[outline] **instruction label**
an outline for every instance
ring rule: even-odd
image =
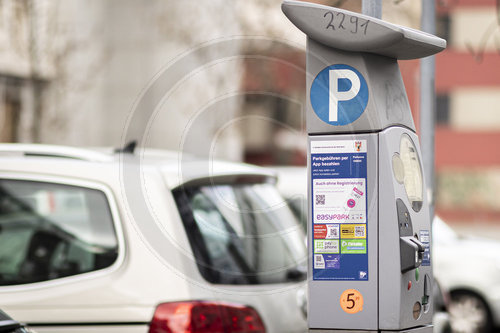
[[[313,280],[368,280],[368,262],[367,193],[367,145],[366,140],[355,140],[335,141],[311,141],[311,169],[313,240]]]
[[[431,264],[430,243],[430,234],[429,230],[421,230],[419,236],[422,243],[424,247],[424,252],[422,260],[422,266],[430,266]]]

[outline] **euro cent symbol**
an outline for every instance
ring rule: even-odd
[[[353,71],[348,69],[334,69],[329,71],[329,84],[330,88],[329,101],[329,122],[338,122],[338,105],[340,101],[347,101],[351,100],[357,96],[360,90],[361,83],[359,78],[357,74]],[[348,80],[351,82],[351,86],[349,90],[345,91],[341,91],[339,88],[339,81],[342,79]]]
[[[310,100],[314,113],[324,122],[330,125],[339,126],[347,125],[357,120],[364,112],[367,106],[369,97],[368,88],[366,81],[360,72],[351,66],[343,64],[335,64],[327,67],[320,71],[312,83],[310,90]]]

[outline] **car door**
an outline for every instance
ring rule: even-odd
[[[135,327],[128,326],[125,320],[117,319],[119,311],[112,311],[112,304],[120,304],[121,300],[113,300],[114,294],[107,291],[113,278],[124,260],[124,242],[116,204],[109,188],[99,183],[59,177],[19,174],[0,174],[0,296],[2,307],[17,319],[30,325],[40,332],[81,332],[93,327],[102,332],[147,332],[147,323],[136,323]],[[101,308],[95,306],[102,303]]]

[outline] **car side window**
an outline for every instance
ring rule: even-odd
[[[83,187],[43,182],[22,180],[0,179],[0,286],[25,284],[50,280],[98,270],[112,265],[118,255],[118,245],[111,212],[106,196],[102,191]]]
[[[305,279],[307,270],[305,265],[306,253],[303,234],[298,222],[272,184],[244,184],[215,185],[196,187],[184,187],[174,191],[175,196],[200,273],[208,282],[216,284],[258,284],[281,283]]]

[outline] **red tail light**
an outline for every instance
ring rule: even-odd
[[[181,302],[165,303],[161,304],[157,307],[149,329],[149,333],[265,333],[265,327],[259,315],[256,310],[250,307],[236,304],[218,302],[200,301],[191,301],[189,302]]]

